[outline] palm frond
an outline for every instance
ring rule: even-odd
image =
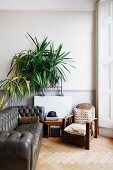
[[[56,49],[54,44],[50,41],[48,41],[48,37],[45,37],[42,42],[38,41],[37,37],[32,37],[28,32],[26,38],[29,39],[33,44],[35,48],[34,49],[24,50],[14,55],[12,59],[9,71],[7,75],[9,78],[0,81],[0,88],[3,89],[3,95],[0,106],[3,107],[5,103],[8,100],[13,96],[15,101],[17,100],[19,93],[21,100],[25,95],[29,95],[31,91],[32,90],[37,92],[40,88],[45,88],[49,86],[55,87],[61,77],[65,81],[67,81],[67,72],[71,74],[70,70],[68,66],[75,68],[76,67],[72,64],[69,63],[73,60],[69,56],[70,52],[63,52],[63,44],[60,44]]]

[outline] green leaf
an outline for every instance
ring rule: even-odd
[[[8,74],[7,73],[8,78],[0,81],[0,86],[3,90],[3,97],[1,101],[1,106],[3,106],[7,100],[10,100],[11,96],[13,96],[15,101],[17,100],[17,97],[19,93],[21,100],[25,95],[29,95],[31,91],[36,91],[36,92],[41,88],[45,88],[49,86],[51,86],[55,87],[61,77],[62,77],[64,81],[67,81],[66,72],[67,72],[71,73],[69,68],[68,65],[74,68],[76,67],[69,63],[72,62],[72,58],[69,57],[70,52],[63,52],[63,44],[60,44],[56,49],[54,44],[50,41],[48,41],[48,37],[45,37],[40,43],[36,36],[34,38],[28,33],[27,32],[27,37],[33,44],[35,48],[33,49],[25,50],[21,51],[13,56]]]

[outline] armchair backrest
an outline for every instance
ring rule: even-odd
[[[79,103],[76,107],[75,109],[74,107],[74,121],[75,123],[84,124],[88,121],[93,121],[95,117],[95,108],[92,104],[86,103],[81,103],[80,105]]]

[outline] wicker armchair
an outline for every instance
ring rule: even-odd
[[[94,106],[88,103],[80,103],[82,104],[78,104],[74,109],[74,113],[63,119],[62,139],[62,142],[67,142],[79,145],[84,147],[89,150],[90,148],[90,140],[95,137],[96,138],[97,138],[98,126],[98,122],[96,117],[95,119],[95,110]]]

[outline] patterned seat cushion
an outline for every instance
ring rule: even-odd
[[[85,124],[81,124],[73,123],[71,124],[64,129],[64,131],[68,133],[73,134],[84,136],[86,135],[86,125]]]
[[[88,110],[84,109],[74,108],[74,114],[73,112],[74,116],[74,123],[82,124],[86,124],[87,121],[93,121],[95,117],[95,113],[92,109]]]

